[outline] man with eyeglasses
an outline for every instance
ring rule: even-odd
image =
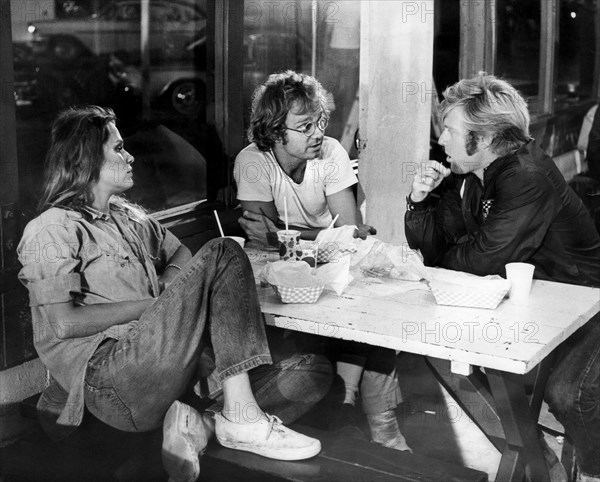
[[[235,162],[234,175],[238,190],[238,196],[244,211],[240,223],[250,240],[266,245],[283,225],[285,199],[289,228],[300,230],[302,239],[315,239],[319,231],[328,227],[335,216],[339,215],[335,226],[356,225],[355,236],[365,239],[368,234],[375,234],[375,228],[358,222],[353,186],[357,183],[348,155],[338,141],[324,135],[332,105],[332,97],[315,78],[291,71],[271,75],[254,93],[248,138],[253,142],[239,153]],[[401,400],[396,371],[396,353],[392,350],[351,342],[335,341],[337,375],[343,382],[339,403],[329,424],[329,428],[346,435],[366,438],[361,429],[355,407],[359,392],[373,442],[398,450],[410,450],[398,426],[395,410]]]
[[[351,167],[348,155],[339,142],[324,135],[332,105],[332,97],[317,80],[310,76],[288,71],[284,73],[273,74],[254,92],[251,118],[248,136],[252,143],[238,154],[235,162],[234,175],[238,191],[238,197],[245,213],[239,222],[250,240],[264,244],[276,238],[275,232],[283,226],[284,210],[284,198],[287,202],[287,215],[290,228],[301,230],[301,239],[315,239],[319,231],[328,227],[335,216],[339,215],[336,226],[357,225],[356,236],[364,238],[369,234],[375,234],[375,228],[358,223],[353,187],[358,181]]]

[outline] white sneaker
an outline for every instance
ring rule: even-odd
[[[217,439],[221,445],[229,448],[251,452],[273,459],[284,460],[300,460],[312,457],[318,454],[321,449],[320,441],[294,431],[284,426],[278,417],[265,414],[267,418],[253,423],[235,423],[225,418],[221,413],[216,413],[215,418],[215,427]]]
[[[200,474],[200,465],[199,456],[203,453],[214,430],[209,420],[204,420],[202,415],[191,407],[176,400],[170,407],[165,416],[163,423],[163,434],[162,455],[163,467],[169,475],[169,482],[194,482]]]

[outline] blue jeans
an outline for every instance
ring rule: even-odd
[[[123,431],[147,431],[159,427],[169,406],[193,387],[201,374],[207,372],[206,352],[211,354],[209,371],[220,381],[248,371],[258,405],[266,411],[280,416],[286,424],[303,414],[326,393],[331,382],[331,368],[328,361],[316,355],[297,355],[272,362],[250,264],[245,254],[236,242],[228,239],[218,239],[207,243],[151,307],[146,310],[135,327],[119,340],[109,339],[102,343],[89,361],[85,379],[85,404],[91,413],[105,423]]]
[[[567,434],[571,437],[575,447],[577,465],[583,474],[600,478],[600,313],[597,313],[588,323],[569,338],[559,349],[559,361],[551,373],[546,389],[546,399],[552,412],[563,425]]]

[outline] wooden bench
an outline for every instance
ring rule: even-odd
[[[308,460],[293,462],[271,460],[254,454],[224,448],[215,441],[210,443],[202,460],[200,480],[257,482],[280,481],[370,481],[484,482],[488,480],[486,473],[415,454],[400,452],[357,439],[352,439],[306,426],[292,425],[294,429],[319,439],[323,445],[320,455]],[[134,434],[116,431],[88,415],[84,424],[68,439],[58,444],[51,442],[41,431],[33,438],[18,442],[13,452],[5,452],[0,462],[9,461],[9,466],[1,463],[8,472],[0,472],[0,478],[20,475],[24,480],[48,480],[48,474],[54,480],[128,480],[123,474],[138,474],[138,480],[163,481],[167,478],[160,463],[160,447],[162,435],[160,430],[144,434]],[[26,400],[21,405],[23,416],[36,418],[37,396]]]
[[[483,482],[489,480],[486,473],[468,468],[447,463],[427,457],[386,448],[361,440],[342,437],[336,434],[305,426],[292,425],[293,429],[319,439],[322,445],[322,452],[315,457],[306,461],[288,462],[270,460],[250,453],[237,451],[222,447],[215,443],[209,446],[202,462],[202,470],[211,471],[212,465],[231,470],[233,474],[242,469],[256,475],[257,479],[245,478],[243,480],[271,481],[307,481],[316,482],[349,481],[382,482],[386,481],[475,482]],[[208,480],[237,480],[227,477]]]

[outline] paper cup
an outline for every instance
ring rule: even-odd
[[[277,236],[279,245],[279,249],[280,259],[285,261],[292,260],[297,260],[297,252],[300,239],[300,231],[294,230],[281,230],[277,232]]]
[[[296,253],[297,259],[301,261],[305,261],[310,266],[315,269],[317,264],[318,248],[319,244],[315,241],[311,241],[301,240],[298,245]]]
[[[237,242],[243,249],[245,244],[245,240],[243,237],[235,236],[224,236],[224,238],[228,238],[233,240]]]
[[[509,297],[511,302],[519,304],[524,304],[528,302],[529,296],[534,270],[534,265],[527,263],[509,263],[505,265],[507,279],[511,285],[509,293]]]

